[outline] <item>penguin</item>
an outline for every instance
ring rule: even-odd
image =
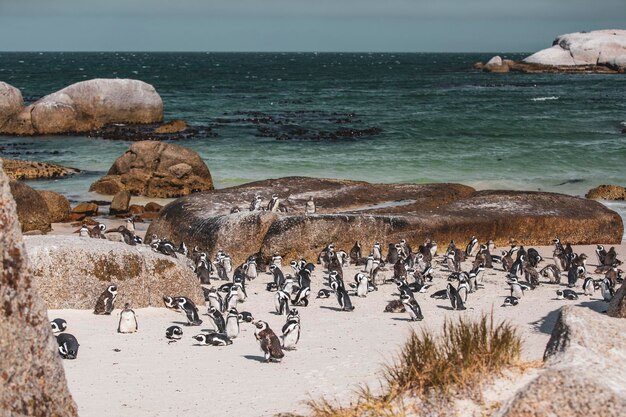
[[[282,288],[284,285],[285,278],[283,273],[280,268],[279,268],[275,265],[271,264],[269,268],[271,273],[272,273],[274,279],[274,283],[275,283],[277,288]]]
[[[253,259],[249,259],[245,265],[245,275],[248,280],[253,280],[257,278],[258,276],[257,262]]]
[[[607,253],[603,245],[597,245],[595,251],[598,258],[598,265],[605,265],[605,260]]]
[[[448,299],[448,293],[447,289],[442,289],[444,290],[440,290],[433,293],[430,297],[436,299]]]
[[[226,323],[224,318],[221,312],[214,307],[210,307],[207,312],[212,322],[214,329],[219,333],[225,333],[226,329]]]
[[[232,259],[229,255],[225,254],[220,258],[219,262],[223,265],[226,272],[227,273],[233,272],[232,271]]]
[[[182,338],[183,332],[182,328],[178,326],[174,325],[167,328],[165,332],[165,336],[167,339],[174,340],[179,340]]]
[[[305,209],[305,213],[306,215],[315,214],[316,212],[316,205],[312,196],[311,195],[306,203]]]
[[[88,228],[86,224],[83,223],[81,228],[76,232],[73,233],[79,233],[79,237],[84,238],[89,237],[90,233],[90,229]]]
[[[446,255],[446,264],[448,268],[448,270],[458,272],[460,271],[460,264],[456,262],[455,257],[456,259],[456,252],[454,251],[448,251]]]
[[[179,309],[184,312],[188,321],[188,325],[192,326],[196,326],[201,325],[202,321],[199,317],[198,310],[194,303],[186,297],[182,296],[175,298]]]
[[[237,310],[233,308],[229,310],[226,321],[225,330],[226,335],[231,339],[236,338],[239,334],[240,329],[239,326],[239,314]]]
[[[400,247],[406,258],[407,257],[411,257],[413,253],[411,247],[405,239],[401,239],[399,243]]]
[[[296,296],[292,302],[292,305],[296,306],[300,306],[304,307],[308,306],[309,302],[308,298],[310,294],[310,288],[308,287],[301,287],[296,295]]]
[[[465,250],[466,256],[471,257],[475,257],[478,252],[480,247],[478,244],[478,239],[474,236],[472,236]]]
[[[138,326],[135,313],[130,307],[130,303],[126,303],[123,310],[120,313],[120,318],[117,331],[119,333],[133,333],[138,331]]]
[[[523,268],[525,279],[530,283],[531,289],[533,289],[540,285],[539,278],[539,274],[536,269],[529,264]]]
[[[262,211],[263,209],[262,204],[262,200],[261,196],[257,195],[256,195],[253,201],[251,202],[250,207],[250,211]]]
[[[509,283],[510,287],[510,296],[517,298],[518,300],[522,298],[525,290],[528,288],[516,281],[512,281]]]
[[[254,319],[252,314],[249,312],[245,311],[241,311],[238,315],[238,320],[241,324],[241,322],[252,323]]]
[[[528,261],[533,268],[536,268],[538,265],[543,259],[539,254],[537,250],[533,248],[529,248],[527,251],[527,255]]]
[[[543,268],[540,272],[541,275],[549,280],[549,283],[554,284],[560,284],[561,277],[561,273],[559,269],[556,265],[552,264],[550,264]]]
[[[388,247],[388,252],[386,260],[386,262],[390,264],[394,264],[398,261],[399,257],[399,247],[401,246],[391,243],[390,243]]]
[[[280,290],[275,293],[275,309],[277,314],[282,315],[288,313],[290,297],[286,292]]]
[[[568,266],[568,261],[566,256],[563,250],[557,249],[553,252],[553,259],[558,269],[563,272],[568,271],[569,267]]]
[[[62,333],[55,337],[57,342],[59,352],[62,358],[72,360],[77,358],[78,350],[80,346],[75,336],[71,334],[67,333]]]
[[[273,194],[267,206],[266,211],[273,212],[277,212],[279,209],[279,199],[277,195]]]
[[[374,268],[374,263],[375,259],[373,254],[371,254],[366,258],[365,267],[363,271],[364,272],[370,274],[371,274]]]
[[[406,267],[404,263],[401,259],[398,259],[394,266],[394,278],[397,279],[406,279],[407,275],[407,272]]]
[[[300,337],[300,319],[299,312],[294,307],[290,312],[285,323],[282,328],[282,348],[286,350],[295,350]]]
[[[240,302],[245,302],[247,299],[247,293],[245,289],[245,287],[242,282],[235,282],[232,288],[236,291],[239,303]]]
[[[181,242],[177,251],[178,253],[183,255],[183,256],[187,257],[189,253],[188,249],[183,240]]]
[[[519,304],[519,300],[516,297],[512,296],[508,296],[506,297],[505,298],[502,307],[512,306],[516,306]]]
[[[113,284],[108,286],[106,290],[101,294],[96,303],[94,310],[94,314],[99,315],[110,315],[114,308],[114,303],[117,296],[118,289],[116,285]]]
[[[568,289],[566,289],[560,290],[560,289],[556,291],[557,297],[557,299],[559,299],[578,300],[578,294],[572,290]]]
[[[354,307],[352,304],[349,296],[343,285],[338,285],[338,282],[333,282],[333,287],[331,287],[335,292],[337,299],[342,311],[353,311]]]
[[[329,298],[332,293],[332,291],[327,289],[320,289],[317,294],[317,296],[316,298],[320,299],[324,299]]]
[[[219,311],[224,311],[224,303],[223,299],[221,295],[215,288],[210,288],[208,296],[209,306],[215,308]]]
[[[594,294],[595,290],[595,281],[590,277],[586,277],[584,281],[583,286],[584,295],[591,296]]]
[[[382,255],[381,244],[377,241],[376,241],[373,247],[372,253],[375,260],[382,260]]]
[[[238,304],[239,300],[238,290],[235,286],[231,286],[230,292],[228,294],[225,300],[224,307],[226,311],[228,311],[233,308],[236,308]]]
[[[99,223],[91,229],[90,228],[88,234],[90,238],[105,239],[104,233],[106,229],[106,225],[102,223]]]
[[[177,252],[175,247],[170,241],[160,240],[151,244],[151,248],[154,252],[159,253],[176,258],[177,258],[176,252]]]
[[[355,265],[359,265],[358,264],[362,256],[361,253],[361,245],[359,241],[356,241],[349,254],[350,258]]]
[[[569,268],[568,275],[568,287],[571,288],[575,287],[578,279],[583,277],[585,272],[585,268],[581,266],[573,265]]]
[[[420,307],[416,300],[407,294],[402,294],[401,299],[407,313],[409,314],[411,321],[420,321],[424,318]]]
[[[469,291],[469,284],[467,281],[463,280],[463,281],[459,282],[459,284],[456,290],[457,290],[457,294],[459,298],[464,303],[462,304],[466,304]]]
[[[193,336],[193,340],[194,339],[199,342],[199,345],[208,346],[206,345],[217,346],[224,346],[231,345],[233,342],[227,335],[219,333],[212,332],[210,333],[206,333],[200,334]]]
[[[610,286],[606,279],[602,279],[599,283],[600,288],[603,299],[606,302],[610,302],[613,297],[615,293],[613,289]]]
[[[384,310],[384,312],[398,313],[402,313],[406,312],[406,309],[402,300],[391,300],[387,305]]]
[[[354,278],[357,285],[356,295],[359,297],[366,297],[368,292],[369,283],[367,275],[366,275],[362,273],[357,273]]]
[[[264,353],[265,361],[268,362],[273,361],[280,362],[284,356],[284,354],[282,350],[280,341],[276,335],[266,322],[260,320],[254,323],[257,329],[255,332],[255,338],[259,341],[261,349]]]
[[[126,229],[133,234],[135,234],[136,230],[134,218],[132,217],[131,217],[127,219],[125,225]]]
[[[67,323],[64,319],[58,318],[56,318],[50,322],[53,333],[57,333],[64,332],[67,328]]]
[[[294,288],[295,284],[294,279],[291,275],[286,275],[284,283],[282,289],[284,291],[288,294],[292,294],[294,292]]]
[[[181,311],[178,307],[178,305],[176,299],[178,297],[164,296],[163,299],[165,307],[171,310],[174,310],[178,312],[182,312]]]
[[[463,301],[459,295],[457,291],[451,283],[448,283],[447,288],[447,296],[451,303],[453,310],[464,310],[466,309],[463,303]]]
[[[196,266],[195,273],[199,280],[201,285],[211,285],[210,277],[211,271],[211,263],[207,260],[206,254],[202,253]]]

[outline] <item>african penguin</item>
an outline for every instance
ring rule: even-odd
[[[165,332],[165,336],[167,339],[174,340],[179,340],[182,338],[183,332],[182,328],[178,326],[174,325],[167,328]]]
[[[94,314],[99,315],[110,315],[114,308],[114,303],[117,296],[118,289],[116,285],[109,285],[105,291],[100,295],[96,303],[94,310]]]
[[[255,333],[255,337],[260,344],[261,349],[264,353],[265,361],[268,362],[273,361],[280,362],[284,355],[279,338],[276,335],[266,322],[260,320],[255,323],[256,329]]]
[[[62,333],[55,337],[58,345],[58,349],[60,354],[63,359],[76,359],[78,352],[79,346],[80,346],[76,338],[72,334],[66,333]]]
[[[126,303],[123,310],[120,313],[120,318],[117,329],[118,333],[132,333],[137,332],[138,328],[136,316],[134,311],[130,308],[130,304]]]
[[[53,333],[59,333],[65,331],[67,327],[67,322],[63,319],[59,318],[55,318],[57,319],[54,319],[50,322]]]

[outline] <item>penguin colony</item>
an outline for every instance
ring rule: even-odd
[[[204,310],[183,294],[163,296],[165,308],[184,314],[188,327],[201,325],[204,319],[211,324],[212,330],[203,330],[189,338],[202,346],[229,346],[239,335],[241,325],[252,324],[266,362],[280,362],[287,351],[296,349],[300,339],[301,325],[298,308],[307,308],[311,302],[312,272],[321,265],[325,273],[323,282],[316,282],[316,300],[336,300],[335,311],[346,312],[356,311],[351,299],[367,297],[381,285],[395,285],[397,298],[386,305],[383,312],[406,314],[408,321],[422,321],[424,316],[416,295],[429,292],[432,299],[448,300],[450,310],[465,310],[477,292],[483,288],[483,274],[486,269],[502,269],[507,273],[504,285],[509,287],[501,307],[515,307],[522,301],[526,291],[531,291],[543,284],[561,285],[565,278],[567,287],[555,290],[555,300],[576,300],[581,296],[593,296],[597,290],[607,303],[613,297],[617,283],[622,283],[622,271],[614,246],[607,251],[601,244],[596,247],[597,266],[591,273],[587,268],[587,254],[576,254],[570,244],[563,245],[558,238],[554,239],[553,263],[544,260],[534,248],[525,248],[512,241],[509,248],[497,255],[493,241],[481,242],[473,235],[464,249],[451,241],[441,256],[436,240],[428,239],[414,251],[405,239],[389,244],[384,257],[382,244],[376,242],[366,255],[359,241],[347,252],[330,243],[320,251],[315,264],[304,259],[293,260],[284,266],[282,256],[277,252],[268,260],[254,254],[234,269],[231,257],[220,249],[212,259],[196,247],[190,252],[183,241],[177,247],[170,241],[152,236],[151,249],[168,256],[189,258],[203,291],[206,305]],[[287,316],[278,336],[264,320],[255,320],[251,312],[243,311],[240,307],[248,298],[246,283],[258,278],[263,270],[271,277],[265,288],[274,294],[274,313]],[[52,330],[56,333],[59,352],[64,359],[77,358],[79,344],[74,336],[65,332],[67,324],[62,318],[51,321]],[[94,314],[103,315],[112,313],[118,289],[113,283],[107,287],[96,301]],[[120,314],[118,333],[132,333],[138,331],[136,315],[127,303]],[[259,195],[251,203],[250,210],[282,211],[286,209],[275,194],[265,207]],[[123,234],[126,245],[141,245],[141,239],[134,234],[134,224],[130,218],[126,225],[112,231]],[[170,344],[183,340],[183,327],[174,325],[165,328],[165,338]],[[85,226],[78,231],[84,237],[103,238],[107,227],[100,224],[91,229]],[[433,273],[436,268],[448,275],[446,284],[434,282]],[[362,267],[353,277],[345,277],[343,270],[348,264]],[[315,213],[315,204],[311,198],[305,208],[307,214]],[[472,261],[471,270],[463,271],[460,264],[467,259]],[[444,287],[430,293],[432,286]],[[604,277],[593,278],[592,273]],[[217,286],[216,281],[225,281]],[[541,262],[547,264],[540,269]]]

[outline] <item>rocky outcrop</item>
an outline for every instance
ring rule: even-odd
[[[4,171],[11,179],[18,180],[36,179],[47,178],[47,179],[54,178],[63,177],[76,174],[80,172],[80,170],[74,168],[70,168],[54,164],[46,163],[35,161],[3,159],[3,167]]]
[[[163,102],[153,86],[139,80],[123,79],[94,79],[74,84],[42,98],[31,105],[14,112],[14,104],[10,110],[12,114],[0,113],[0,129],[0,133],[19,135],[33,135],[87,132],[111,123],[149,123],[160,122],[163,118]],[[14,91],[0,85],[0,91]],[[17,100],[12,94],[11,104]],[[0,112],[4,110],[0,103]]]
[[[626,318],[626,283],[623,283],[612,298],[610,302],[607,310],[607,314],[612,317],[621,318]]]
[[[546,245],[556,236],[573,244],[622,241],[623,225],[620,216],[597,202],[558,194],[533,192],[489,191],[475,192],[472,188],[457,184],[370,184],[363,182],[297,177],[290,177],[247,184],[241,186],[201,193],[179,199],[164,207],[148,229],[148,240],[152,234],[170,239],[177,243],[184,241],[189,247],[198,246],[211,252],[221,248],[229,252],[237,263],[243,261],[248,255],[260,252],[265,258],[277,251],[287,259],[302,257],[314,259],[321,248],[331,242],[348,251],[358,239],[367,249],[377,240],[386,245],[404,238],[413,246],[419,245],[427,238],[434,238],[441,242],[452,240],[464,242],[473,234],[483,241],[494,239],[497,245],[507,245],[512,237],[527,245]],[[266,202],[272,194],[277,194],[288,209],[288,213],[250,212],[248,207],[255,195],[262,195]],[[310,196],[314,197],[318,210],[316,214],[306,215],[303,207]],[[230,214],[232,206],[238,206],[242,211]]]
[[[561,416],[582,417],[593,416],[616,417],[626,415],[626,363],[624,356],[624,347],[626,343],[626,321],[607,317],[590,309],[577,306],[567,306],[562,308],[558,319],[545,352],[545,368],[538,376],[515,394],[494,416],[501,417],[538,417]]]
[[[100,239],[80,238],[76,236],[29,236],[24,239],[29,257],[32,259],[31,265],[36,282],[48,309],[72,308],[77,309],[93,309],[96,300],[105,287],[111,283],[117,284],[119,289],[117,305],[122,307],[126,301],[138,308],[152,306],[161,307],[163,295],[186,295],[199,305],[204,303],[203,293],[198,280],[184,257],[174,258],[153,252],[149,247],[144,245],[130,246],[123,243]]]
[[[115,194],[113,198],[109,209],[109,213],[113,215],[123,213],[127,213],[130,205],[131,195],[129,191],[124,190]]]
[[[35,190],[20,181],[10,181],[10,187],[12,195],[16,203],[17,209],[17,215],[22,227],[22,232],[28,232],[38,230],[45,233],[51,230],[51,217],[45,199]]]
[[[626,68],[626,30],[597,30],[589,32],[577,32],[558,36],[554,41],[552,47],[539,51],[524,59],[524,63],[552,66],[603,66],[617,68]]]
[[[153,133],[160,134],[168,134],[179,133],[185,131],[189,127],[185,121],[179,119],[175,119],[160,126],[155,129]]]
[[[23,98],[20,90],[4,82],[0,82],[0,128],[10,119],[21,111],[23,106]]]
[[[601,185],[592,189],[586,194],[586,198],[598,200],[626,200],[626,188],[621,186],[613,185]]]
[[[134,195],[141,195],[151,197],[168,198],[184,196],[199,191],[213,190],[213,183],[209,169],[197,153],[181,146],[153,141],[142,141],[133,144],[128,151],[117,159],[109,170],[107,175],[91,185],[90,190],[103,194],[114,194],[125,190]]]
[[[41,195],[45,202],[49,212],[50,216],[50,222],[54,223],[59,222],[63,222],[67,220],[69,216],[71,209],[69,201],[62,195],[58,193],[50,191],[38,190],[40,191],[36,191]]]
[[[0,416],[62,416],[73,417],[77,415],[77,408],[69,392],[57,347],[51,331],[45,308],[39,296],[30,271],[17,217],[15,203],[12,198],[7,176],[0,170],[0,251],[2,270],[0,277],[0,355],[2,359],[0,370]]]
[[[492,64],[475,63],[474,68],[490,72],[503,72],[514,71],[528,73],[561,72],[572,73],[626,73],[626,30],[612,30],[599,30],[588,32],[579,32],[562,35],[554,40],[552,47],[539,51],[520,61],[515,61],[504,60],[500,63],[497,59],[492,58]]]

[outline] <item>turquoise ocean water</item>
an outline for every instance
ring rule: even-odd
[[[218,188],[261,179],[292,175],[357,179],[375,182],[460,182],[480,189],[491,188],[554,191],[580,196],[595,185],[606,183],[626,185],[626,135],[620,132],[626,125],[626,79],[625,75],[489,74],[471,70],[472,63],[489,59],[491,54],[263,53],[0,53],[0,80],[19,88],[28,102],[75,82],[98,77],[136,78],[153,84],[164,100],[166,119],[181,118],[192,124],[211,125],[216,136],[178,142],[199,152],[209,166]],[[0,157],[41,160],[80,168],[87,172],[69,179],[31,182],[31,186],[61,191],[74,201],[99,197],[88,193],[89,184],[106,172],[116,157],[126,150],[130,143],[80,137],[24,138],[0,136]],[[314,140],[342,129],[381,129],[380,133],[350,139]],[[612,208],[626,214],[626,204],[611,203]],[[525,55],[510,54],[508,58],[519,59]]]

